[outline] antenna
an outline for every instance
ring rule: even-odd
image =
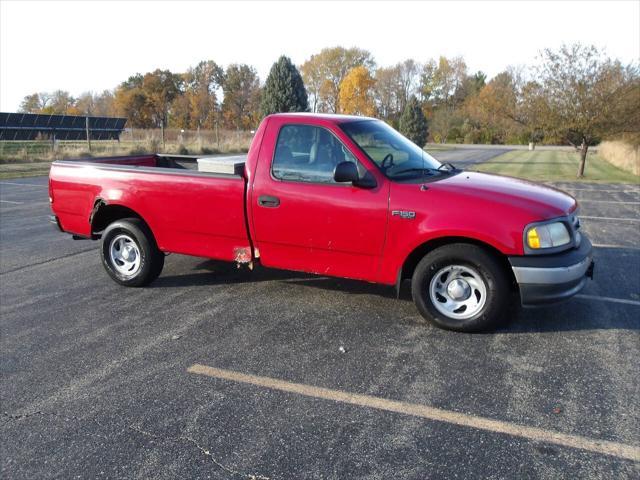
[[[424,151],[424,147],[421,147],[421,152],[422,168],[421,172],[422,178],[422,183],[424,186],[425,182],[425,170]]]

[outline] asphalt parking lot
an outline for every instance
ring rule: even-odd
[[[251,272],[204,259],[169,255],[162,276],[148,289],[126,289],[113,283],[101,267],[96,242],[76,241],[54,230],[49,223],[46,177],[0,181],[0,401],[0,477],[13,479],[40,478],[383,479],[404,478],[639,478],[640,466],[640,186],[557,183],[580,201],[583,227],[595,245],[596,276],[581,295],[564,304],[522,312],[519,318],[495,333],[472,335],[446,332],[424,324],[405,291],[398,301],[390,289],[370,284],[264,269]]]
[[[433,151],[432,155],[437,158],[440,162],[449,162],[460,168],[468,168],[472,166],[489,160],[510,151],[510,149],[502,147],[496,148],[485,147],[480,149],[458,148],[447,150],[437,151]]]

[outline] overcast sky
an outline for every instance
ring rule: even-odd
[[[25,95],[38,91],[69,90],[74,96],[86,91],[110,89],[136,72],[143,73],[158,68],[181,72],[207,58],[225,66],[234,62],[251,64],[256,67],[263,82],[272,63],[282,54],[289,55],[297,65],[326,46],[356,46],[370,50],[380,65],[389,65],[410,57],[422,62],[433,57],[463,55],[471,71],[482,70],[492,76],[509,65],[533,63],[540,49],[577,41],[606,48],[609,54],[626,62],[638,61],[640,54],[640,1],[566,2],[402,2],[398,1],[324,2],[189,2],[185,1],[111,2],[0,1],[0,111],[15,111]]]

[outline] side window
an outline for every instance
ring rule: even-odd
[[[272,166],[273,176],[278,179],[316,183],[335,183],[333,179],[333,173],[337,164],[346,161],[355,163],[361,169],[356,159],[333,134],[324,128],[306,125],[286,125],[281,128],[276,145]]]

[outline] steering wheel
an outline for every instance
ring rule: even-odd
[[[394,164],[393,154],[389,153],[384,158],[381,163],[381,168],[385,170],[393,166]]]

